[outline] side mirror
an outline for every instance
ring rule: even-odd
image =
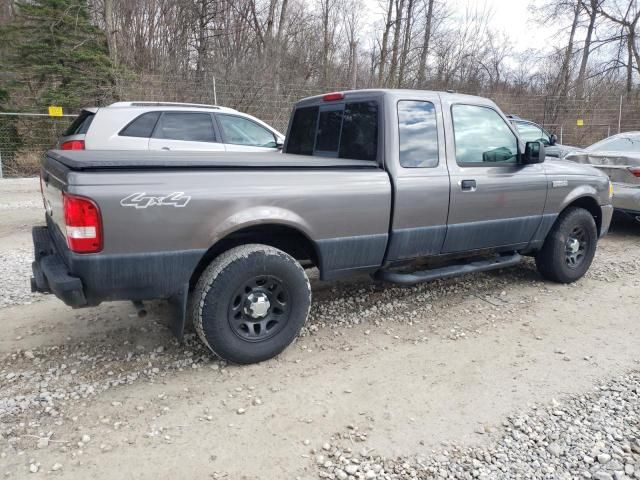
[[[284,142],[281,140],[276,140],[276,147],[278,150],[282,150],[283,146],[284,146]]]
[[[552,146],[556,145],[558,139],[556,135],[555,134],[551,134],[550,136],[549,145]]]
[[[535,141],[533,142],[527,142],[524,154],[522,158],[522,163],[526,165],[531,164],[537,164],[545,162],[545,148],[542,142]]]

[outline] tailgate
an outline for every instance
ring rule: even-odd
[[[46,157],[41,170],[41,186],[47,224],[51,227],[57,228],[64,239],[65,226],[63,204],[63,191],[66,191],[68,184],[67,178],[69,170],[61,164]]]

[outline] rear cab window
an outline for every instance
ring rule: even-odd
[[[82,112],[76,117],[72,123],[65,132],[63,136],[69,136],[73,135],[86,134],[94,118],[95,113],[87,110],[82,110]]]
[[[327,104],[298,107],[294,113],[288,137],[285,153],[342,158],[348,159],[376,161],[378,157],[379,111],[378,102],[373,100],[349,100],[342,102],[332,102]]]

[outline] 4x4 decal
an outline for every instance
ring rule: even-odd
[[[120,202],[121,206],[126,207],[134,207],[137,209],[144,209],[153,206],[172,206],[178,208],[185,207],[190,201],[192,197],[184,195],[184,192],[176,192],[163,196],[148,195],[144,192],[140,193],[134,193],[124,198]]]

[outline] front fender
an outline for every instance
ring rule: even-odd
[[[565,195],[560,204],[558,209],[558,213],[562,211],[571,204],[579,199],[584,198],[589,198],[593,200],[598,207],[602,204],[600,200],[600,196],[599,192],[594,186],[586,184],[582,184],[573,188]]]

